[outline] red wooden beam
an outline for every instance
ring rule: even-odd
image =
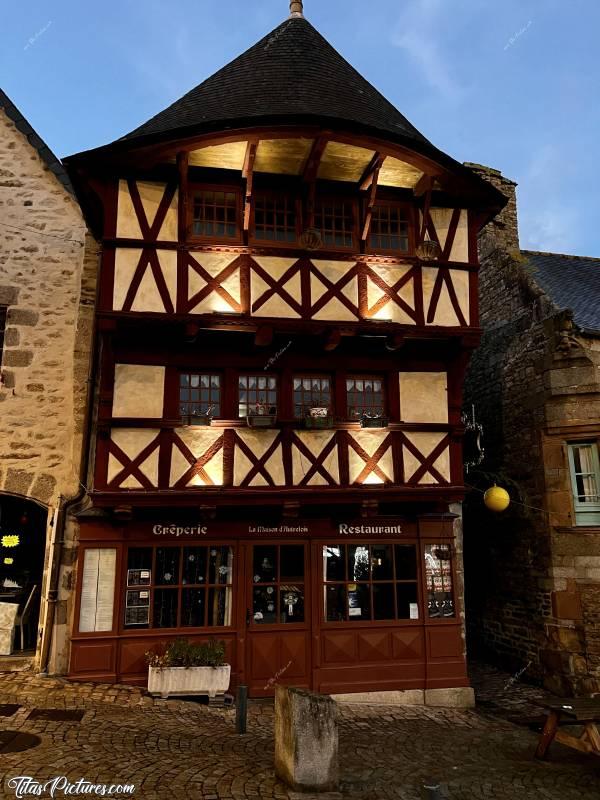
[[[177,154],[177,165],[179,176],[179,192],[178,215],[178,241],[183,244],[186,240],[188,220],[188,196],[189,198],[188,183],[189,153],[182,151]]]
[[[359,183],[359,187],[360,191],[365,191],[371,187],[374,178],[381,168],[386,159],[387,156],[380,153],[381,152],[376,152],[370,162],[362,176]]]
[[[249,140],[247,145],[245,158],[242,172],[242,176],[246,181],[245,205],[244,210],[244,231],[249,232],[251,213],[254,169],[258,145],[258,140]]]

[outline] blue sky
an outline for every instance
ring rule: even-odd
[[[502,0],[325,0],[305,0],[305,14],[329,41],[437,146],[457,159],[489,164],[518,182],[522,248],[600,256],[599,191],[600,181],[600,63],[597,40],[600,23],[600,4],[595,0]],[[0,36],[0,84],[59,157],[109,142],[136,127],[258,40],[288,15],[288,0],[106,0],[96,3],[4,0]]]

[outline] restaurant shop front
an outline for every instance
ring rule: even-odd
[[[232,670],[232,689],[239,684],[248,684],[250,697],[270,696],[277,682],[329,693],[467,687],[454,541],[457,518],[450,514],[432,514],[413,517],[339,521],[331,519],[292,520],[287,523],[133,521],[121,524],[82,520],[80,557],[70,678],[145,685],[147,673],[145,654],[179,637],[197,641],[223,640]]]

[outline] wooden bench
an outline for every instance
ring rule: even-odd
[[[582,699],[573,699],[565,698],[544,706],[548,709],[549,714],[543,730],[534,756],[539,759],[544,759],[552,742],[556,741],[582,752],[600,755],[600,733],[597,726],[600,722],[600,698]],[[583,732],[577,737],[559,728],[573,725],[583,726]]]

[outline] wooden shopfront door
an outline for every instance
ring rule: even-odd
[[[263,697],[273,695],[275,683],[293,685],[300,688],[311,688],[311,619],[309,553],[309,545],[305,542],[262,542],[245,545],[244,572],[246,608],[246,681],[251,697]]]

